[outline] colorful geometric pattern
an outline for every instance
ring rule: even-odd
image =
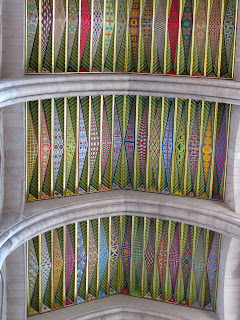
[[[91,2],[87,0],[82,0],[81,3],[81,25],[80,46],[80,56],[81,66],[79,71],[84,72],[90,71],[90,39],[91,29],[90,31],[91,25]]]
[[[27,22],[28,20],[27,29],[27,38],[26,40],[28,45],[27,48],[27,71],[30,72],[38,72],[38,33],[37,35],[38,27],[38,20],[39,2],[34,0],[29,0],[27,3]],[[33,58],[34,50],[35,52],[35,58]],[[34,48],[35,50],[32,49]]]
[[[128,293],[128,289],[130,285],[130,269],[131,251],[131,217],[128,217],[128,219],[124,237],[123,238],[122,248],[121,252],[123,263],[124,270],[125,274],[126,282],[128,286],[128,288],[124,288],[123,291],[123,293]]]
[[[66,150],[67,155],[66,164],[66,193],[67,195],[76,193],[75,192],[75,188],[76,182],[75,183],[76,175],[76,134],[77,136],[76,129],[76,124],[77,120],[76,116],[77,104],[77,98],[73,98],[67,99],[67,107],[66,105],[67,113],[66,117],[67,123],[66,128],[67,134],[66,132],[67,138],[67,146]]]
[[[136,160],[137,164],[136,165],[137,169],[136,176],[136,189],[144,187],[146,178],[145,176],[146,168],[147,145],[148,121],[147,117],[148,113],[147,103],[148,101],[142,98],[143,99],[139,99],[138,114],[139,114],[138,121],[138,126],[136,129],[138,133],[137,138],[137,152],[135,156],[137,158]]]
[[[26,73],[97,72],[123,72],[156,73],[225,78],[233,78],[233,64],[234,58],[236,10],[237,0],[230,0],[223,2],[219,0],[211,0],[209,4],[204,0],[199,0],[195,3],[190,0],[184,0],[180,4],[179,0],[155,1],[155,8],[152,0],[133,0],[129,1],[121,0],[117,1],[111,0],[102,1],[76,0],[59,0],[55,2],[51,0],[27,0],[27,23],[26,52],[27,58]],[[42,9],[38,8],[41,3]]]
[[[230,105],[227,104],[193,100],[135,96],[97,96],[93,97],[73,97],[29,102],[27,106],[27,168],[28,180],[27,200],[34,200],[90,192],[105,191],[113,189],[137,189],[155,192],[214,199],[223,200],[224,196]]]
[[[29,306],[30,312],[39,312],[39,302],[38,304],[39,296],[39,254],[38,241],[39,241],[38,237],[36,237],[28,242],[28,259],[29,279],[29,294],[30,304]]]
[[[45,104],[45,101],[42,102],[41,115],[41,129],[40,148],[41,170],[41,185],[42,191],[40,196],[42,200],[43,199],[50,198],[51,196],[51,180],[50,176],[51,172],[51,165],[49,159],[50,161],[51,153],[51,103],[48,99]]]
[[[122,134],[120,126],[119,115],[117,111],[117,108],[114,108],[114,125],[113,150],[113,156],[112,165],[113,179],[113,183],[112,188],[121,188],[121,184],[117,178],[118,173],[119,169],[118,169],[121,165],[121,161],[120,157],[121,157],[120,153],[122,148]]]
[[[52,70],[52,54],[51,56],[52,50],[52,18],[53,20],[52,13],[52,0],[43,0],[42,3],[42,19],[41,23],[42,27],[42,45],[41,49],[42,53],[42,64],[41,62],[42,68],[42,72],[51,72]]]
[[[60,73],[65,71],[65,61],[66,57],[65,56],[67,51],[65,46],[66,42],[66,40],[65,42],[67,32],[66,19],[66,0],[60,0],[56,2],[55,7],[56,5],[55,14],[55,23],[54,38],[55,42],[54,53],[54,68],[55,68],[54,72],[56,73]]]
[[[71,226],[66,226],[66,236],[65,267],[65,280],[66,300],[66,305],[69,305],[74,303],[74,293],[73,289],[74,289],[73,281],[75,273],[75,225],[69,225]]]
[[[214,188],[213,197],[215,199],[223,199],[224,191],[223,193],[224,188],[225,176],[225,168],[224,164],[226,160],[227,152],[227,139],[226,137],[227,133],[227,129],[229,125],[229,116],[226,107],[225,109],[222,116],[218,117],[218,130],[216,143],[215,148],[215,162],[216,166],[217,184],[216,183],[214,184],[218,186],[216,187],[218,188]],[[221,104],[219,108],[223,109]]]
[[[154,223],[154,219],[151,220],[153,221],[149,221],[149,229],[147,242],[144,253],[145,265],[147,275],[148,285],[148,286],[152,293],[152,289],[153,275],[154,267],[155,247],[155,236]]]
[[[181,260],[182,262],[182,266],[181,264],[182,269],[182,273],[184,285],[184,292],[187,292],[190,274],[191,273],[192,259],[192,254],[191,235],[191,231],[190,227],[188,227],[187,238],[186,238],[182,256]],[[184,293],[184,297],[185,299],[185,295]]]
[[[141,50],[140,60],[140,72],[147,73],[149,73],[151,68],[151,55],[152,27],[152,19],[153,5],[151,0],[147,0],[143,3],[145,3],[145,7],[143,8],[142,23],[142,32],[141,45],[141,49],[143,48],[145,50]]]
[[[231,79],[233,72],[233,65],[232,63],[234,59],[234,39],[235,29],[236,9],[237,1],[235,0],[230,0],[226,2],[225,9],[223,27],[223,34],[224,38],[222,52],[222,61],[224,65],[224,67],[221,76],[230,77]],[[223,74],[225,70],[226,74]]]
[[[161,115],[161,99],[159,102],[156,98],[152,98],[151,115],[151,126],[149,135],[150,135],[149,143],[150,143],[149,147],[150,153],[149,170],[150,169],[148,180],[148,184],[149,190],[154,191],[156,191],[158,183],[158,176],[160,148],[160,132],[159,128],[161,127],[161,121],[160,123]]]
[[[106,15],[105,23],[105,27],[104,56],[104,71],[106,72],[113,71],[113,65],[114,45],[114,34],[116,26],[115,19],[115,10],[116,10],[114,1],[112,0],[106,0],[106,6],[105,17]]]
[[[108,294],[108,255],[109,251],[108,248],[109,242],[107,242],[107,238],[109,231],[109,227],[108,222],[110,221],[106,218],[101,220],[100,231],[100,248],[99,269],[99,280],[100,288],[98,296],[102,297]]]
[[[112,160],[111,156],[112,146],[112,106],[113,100],[111,96],[105,98],[104,102],[103,111],[102,135],[102,153],[101,168],[102,184],[101,188],[102,190],[106,189],[107,190],[111,188],[111,164]]]
[[[80,285],[85,283],[84,282],[84,274],[86,278],[86,263],[87,257],[86,244],[86,240],[84,242],[84,238],[85,240],[86,238],[86,233],[87,231],[85,227],[79,223],[78,224],[78,230],[77,249],[77,256],[75,259],[77,258],[77,294],[76,303],[80,303],[80,302],[84,301],[84,296],[82,296],[80,289]]]
[[[138,59],[138,51],[139,31],[139,26],[140,6],[140,1],[138,0],[134,0],[130,2],[130,14],[129,27],[130,31],[131,41],[130,45],[132,46],[132,50],[134,61],[134,65],[131,71],[137,71],[137,66],[138,62],[137,57]]]
[[[100,136],[100,110],[101,106],[100,97],[95,97],[93,101],[91,112],[91,116],[90,141],[90,180],[91,178],[90,187],[90,191],[98,190],[99,188],[99,183],[98,185],[99,177],[99,158]]]
[[[27,120],[28,124],[27,127],[27,144],[26,148],[28,157],[27,158],[28,188],[28,200],[38,199],[38,142],[38,107],[38,101],[33,101],[35,102],[30,102],[27,108]]]
[[[114,217],[84,221],[61,227],[47,232],[28,241],[28,316],[83,302],[117,293],[127,294],[142,297],[215,311],[220,245],[220,233],[182,223],[152,218],[136,216],[114,216]]]
[[[51,310],[51,298],[50,300],[51,292],[51,272],[52,268],[51,251],[51,236],[50,232],[49,232],[44,235],[42,235],[42,237],[41,242],[42,240],[41,249],[41,256],[42,254],[41,263],[41,276],[42,280],[41,285],[41,293],[43,298],[42,311],[42,312]]]
[[[127,126],[125,138],[124,142],[126,155],[127,159],[128,168],[129,176],[131,183],[126,186],[128,189],[129,187],[132,188],[133,186],[133,181],[132,183],[133,177],[133,165],[134,157],[135,137],[135,108],[133,103],[132,105],[130,115]]]
[[[98,240],[97,238],[98,236],[96,232],[96,226],[97,222],[96,220],[92,220],[89,224],[89,245],[88,252],[89,256],[88,267],[88,277],[89,293],[88,297],[90,300],[94,298],[97,294],[96,290],[97,280],[97,276],[96,272],[97,272],[98,252]]]
[[[187,194],[192,196],[196,196],[196,183],[195,185],[196,177],[197,167],[199,156],[199,144],[200,140],[199,129],[199,109],[196,104],[193,103],[191,107],[192,107],[192,113],[190,125],[190,133],[188,149],[188,160],[187,158],[188,164],[187,171],[189,174],[189,167],[190,169],[190,175],[188,174],[187,184],[186,188],[186,192]]]
[[[93,2],[93,19],[92,40],[92,55],[93,67],[93,71],[101,71],[102,53],[102,44],[103,38],[102,40],[103,34],[102,30],[103,28],[103,18],[102,11],[103,11],[102,4],[104,3],[99,0],[97,0]]]
[[[116,7],[118,20],[116,22],[117,29],[116,36],[116,49],[115,47],[116,53],[116,71],[123,71],[125,70],[126,42],[126,35],[127,15],[127,2],[123,0],[118,1],[118,5],[117,9]]]
[[[79,168],[78,172],[79,182],[86,179],[83,177],[87,175],[86,174],[87,162],[86,164],[88,149],[88,134],[87,130],[88,126],[88,115],[87,117],[88,111],[88,102],[87,100],[85,104],[83,100],[82,99],[80,107],[79,122],[79,151],[78,168]],[[79,193],[87,190],[86,186],[86,182],[85,181],[85,186],[79,183]]]
[[[165,187],[164,192],[169,192],[170,181],[169,180],[171,168],[172,153],[173,145],[173,107],[168,108],[168,105],[164,112],[165,114],[164,119],[161,120],[164,121],[164,131],[162,145],[163,163],[165,174],[166,180],[166,184],[168,184],[163,187]],[[174,102],[175,101],[172,101],[172,106]]]
[[[68,4],[69,6],[68,11],[69,15],[68,20],[69,24],[68,29],[68,71],[78,71],[78,50],[77,45],[78,41],[79,15],[79,5],[78,0],[70,0]]]
[[[64,305],[63,296],[63,277],[64,279],[63,272],[64,265],[63,254],[63,227],[60,228],[53,231],[53,241],[54,245],[53,250],[53,279],[54,287],[53,285],[54,299],[54,309],[59,308]]]
[[[65,147],[64,140],[65,140],[64,133],[64,99],[60,99],[56,102],[54,110],[54,148],[53,163],[54,169],[53,167],[54,173],[54,196],[64,195],[63,194],[63,173],[64,151]]]

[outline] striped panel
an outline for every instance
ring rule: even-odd
[[[90,16],[91,8],[91,2],[87,0],[81,0],[81,25],[80,46],[80,57],[81,63],[80,70],[78,71],[84,72],[89,71],[90,65],[90,42],[91,14]]]
[[[211,73],[208,75],[217,76],[217,72],[216,72],[218,65],[218,51],[220,43],[219,44],[220,36],[221,15],[221,1],[217,0],[215,0],[212,5],[209,23],[209,33],[211,48],[212,57],[213,71],[215,71]]]
[[[116,106],[114,110],[114,132],[113,159],[113,184],[112,188],[121,188],[121,161],[120,154],[122,147],[122,133],[120,125],[120,118],[121,114],[119,114],[118,109],[117,111],[118,105],[123,105],[123,97],[119,95],[116,99]]]
[[[69,0],[68,7],[68,24],[69,22],[68,29],[68,71],[78,71],[78,47],[79,17],[79,0]]]
[[[223,75],[226,77],[232,77],[233,60],[234,48],[234,31],[235,27],[236,11],[236,3],[238,3],[234,0],[227,0],[225,4],[224,26],[223,28],[224,44],[226,59],[227,69],[227,73]]]
[[[115,4],[113,0],[106,0],[105,19],[104,24],[105,22],[105,33],[104,38],[105,36],[104,47],[104,71],[106,72],[113,71],[113,67],[114,43],[114,34],[116,26],[115,17]]]
[[[224,180],[223,175],[226,169],[225,164],[226,160],[227,144],[227,129],[229,121],[229,106],[220,105],[219,108],[219,112],[220,114],[218,122],[217,138],[215,148],[215,158],[216,170],[217,180],[218,190],[220,190],[216,193],[217,189],[214,190],[213,198],[223,200],[224,188]]]
[[[127,13],[126,2],[123,0],[119,0],[118,3],[118,9],[117,7],[118,12],[117,31],[117,35],[116,44],[117,42],[116,49],[116,71],[124,71],[125,61],[126,40],[126,29],[127,19],[126,15]]]
[[[26,67],[28,72],[38,72],[38,35],[39,29],[38,31],[39,15],[39,4],[38,0],[28,0],[27,5],[27,58],[27,65]]]
[[[27,132],[28,136],[27,143],[27,150],[28,158],[27,162],[28,178],[28,192],[27,199],[30,200],[38,199],[38,120],[39,122],[38,115],[38,102],[36,101],[32,101],[34,102],[29,102],[27,109],[27,113],[28,125]]]
[[[112,120],[113,97],[109,96],[105,98],[104,97],[103,119],[103,125],[102,146],[103,149],[102,154],[102,182],[101,189],[103,190],[107,190],[111,189],[112,179],[112,159],[113,147],[112,140],[113,118]]]
[[[54,119],[54,136],[56,137],[54,140],[54,156],[53,154],[54,160],[54,196],[64,195],[63,194],[63,176],[64,146],[64,141],[66,137],[64,137],[64,100],[62,97],[61,99],[55,100]]]
[[[65,284],[66,296],[65,305],[72,305],[74,302],[74,295],[75,275],[75,224],[71,224],[73,225],[66,226],[66,241],[65,262]]]
[[[42,235],[41,261],[41,274],[42,278],[41,279],[42,283],[41,284],[43,301],[42,304],[42,312],[49,311],[50,311],[52,307],[52,303],[51,299],[53,290],[51,281],[52,279],[52,262],[53,264],[51,252],[52,252],[52,238],[51,231],[49,231]]]
[[[139,24],[140,8],[140,4],[139,0],[132,0],[130,3],[130,11],[129,30],[131,37],[131,41],[129,44],[130,47],[131,45],[133,56],[134,62],[134,66],[129,70],[128,71],[136,72],[137,71],[138,57],[138,43],[140,35],[139,34]],[[128,59],[130,58],[129,56]]]
[[[107,236],[106,231],[107,233],[109,232],[108,227],[108,220],[106,217],[105,219],[101,219],[100,228],[100,250],[99,271],[99,285],[100,287],[98,295],[100,297],[106,296],[108,293],[108,253]]]
[[[173,106],[174,102],[174,100],[170,101],[166,99],[165,100],[165,105],[166,109],[164,112],[164,119],[161,120],[164,121],[164,132],[162,144],[162,151],[163,155],[162,164],[163,173],[161,176],[161,185],[160,190],[164,193],[169,193],[170,179],[169,180],[170,175],[171,165],[172,154],[173,142],[173,109],[172,105],[169,109],[169,101]]]
[[[63,228],[59,228],[54,230],[53,239],[54,243],[53,252],[53,262],[54,260],[53,269],[54,292],[54,304],[53,308],[55,309],[59,308],[64,305],[63,304]]]
[[[87,249],[87,222],[83,221],[84,222],[78,223],[77,248],[77,293],[76,302],[77,304],[86,301],[87,297],[86,296],[86,277]]]
[[[103,2],[99,0],[95,0],[93,3],[93,20],[92,41],[92,51],[93,71],[101,71],[102,65],[102,51],[103,31]]]
[[[99,96],[92,99],[91,120],[91,126],[90,147],[90,191],[99,190],[99,164],[100,148],[99,150],[100,144],[100,115],[101,103],[101,99]]]
[[[77,118],[76,120],[77,113],[77,98],[75,97],[76,98],[71,98],[67,100],[67,134],[67,167],[66,178],[67,188],[66,193],[67,195],[76,193],[75,192],[75,188],[76,170],[76,124]]]
[[[145,59],[142,58],[146,57],[145,60],[146,58],[147,65],[143,64],[140,69],[140,72],[148,73],[150,72],[151,62],[151,58],[152,30],[152,21],[153,9],[153,5],[151,0],[147,0],[143,3],[145,3],[145,5],[143,9],[142,22],[142,33],[144,49],[144,57],[141,56],[141,61]]]
[[[136,166],[137,164],[136,171],[136,186],[137,190],[138,188],[143,189],[145,186],[145,182],[146,178],[145,175],[146,167],[147,145],[147,138],[148,134],[147,130],[148,104],[148,99],[143,98],[145,97],[140,96],[139,99],[138,111],[138,115],[137,132],[138,132],[137,139],[137,154],[134,156],[137,157]]]
[[[51,174],[52,170],[51,163],[50,158],[51,160],[51,147],[52,125],[51,123],[52,119],[51,110],[52,104],[51,100],[43,100],[42,102],[41,121],[41,177],[42,191],[40,197],[43,198],[47,198],[51,197]]]
[[[191,104],[190,125],[189,131],[190,133],[188,149],[188,155],[187,172],[189,172],[190,172],[190,175],[187,173],[186,192],[187,196],[196,196],[197,192],[196,183],[197,178],[196,174],[197,170],[197,166],[199,157],[199,150],[200,134],[199,123],[200,125],[199,116],[199,108],[197,104],[196,104],[193,100]]]
[[[54,33],[55,33],[54,37],[55,41],[54,45],[55,53],[55,72],[65,72],[65,50],[66,50],[65,46],[66,26],[66,0],[60,0],[56,2],[55,17],[55,28]]]
[[[41,49],[42,53],[42,59],[41,64],[42,68],[41,72],[51,72],[52,70],[52,29],[53,17],[52,12],[53,8],[53,4],[52,0],[43,0],[42,3],[42,22],[41,20],[42,26],[42,31],[41,29],[42,34],[41,45],[42,45]]]
[[[88,165],[88,157],[89,135],[89,97],[85,97],[81,99],[80,100],[80,105],[79,126],[79,185],[78,192],[80,193],[85,191],[86,193],[88,186],[87,187]]]
[[[89,288],[88,289],[89,291],[88,296],[88,300],[93,300],[96,296],[97,298],[97,273],[98,253],[98,244],[97,225],[98,221],[96,220],[92,220],[89,224],[89,240],[88,259],[89,263],[88,264],[88,284]]]
[[[179,1],[177,0],[171,0],[169,6],[168,26],[168,34],[170,46],[171,54],[172,66],[174,66],[174,69],[170,69],[170,66],[168,69],[167,73],[174,74],[176,74],[175,59],[177,59],[176,52],[177,54],[177,42],[178,38],[179,20]],[[167,60],[171,57],[167,57],[166,59],[167,61],[167,65],[171,64],[169,63],[171,62]]]
[[[39,260],[38,237],[35,237],[35,238],[29,241],[28,244],[28,267],[29,273],[28,271],[29,282],[28,280],[29,286],[29,297],[30,301],[29,305],[28,312],[31,315],[40,312],[39,307]]]
[[[109,101],[107,106],[107,108],[105,103],[104,102],[103,113],[102,134],[102,149],[101,170],[101,175],[104,181],[101,186],[101,189],[110,189],[110,170],[109,170],[111,166],[111,153],[112,144],[111,129],[112,125],[111,122],[109,124],[108,117],[106,108],[111,109],[112,106],[112,99],[109,100],[111,101],[107,100]],[[111,111],[110,109],[108,113],[111,115]],[[111,120],[111,116],[109,120],[111,121]]]

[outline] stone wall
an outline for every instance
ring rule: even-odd
[[[227,165],[226,182],[225,197],[225,201],[234,212],[240,213],[240,154],[240,108],[236,105],[232,105],[231,110],[230,126],[229,139],[228,154]]]
[[[2,59],[2,78],[12,78],[21,77],[24,75],[25,59],[25,0],[2,0],[2,46],[3,50]]]
[[[15,219],[20,218],[23,213],[25,202],[25,111],[25,104],[18,105],[12,106],[8,108],[2,109],[3,127],[4,156],[4,196],[3,218],[5,222],[15,216]]]
[[[224,316],[225,316],[224,320],[239,320],[240,312],[240,302],[239,304],[240,298],[240,240],[232,238],[230,244],[227,256],[225,273],[224,286]]]
[[[7,295],[6,280],[6,270],[5,263],[4,263],[2,268],[0,271],[0,316],[2,320],[6,320],[7,319],[6,316],[7,303],[6,299]]]
[[[26,252],[25,247],[26,246],[22,245],[19,247],[7,257],[6,262],[6,276],[7,282],[6,280],[7,292],[7,320],[25,320],[26,318],[27,295],[26,288]]]

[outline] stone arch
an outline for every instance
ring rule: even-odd
[[[227,165],[226,184],[225,197],[225,201],[233,211],[239,214],[240,212],[240,199],[239,195],[240,187],[240,110],[238,105],[232,105],[231,112],[230,130],[229,135],[228,159]]]

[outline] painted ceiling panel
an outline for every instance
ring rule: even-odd
[[[234,56],[237,0],[222,1],[218,0],[209,1],[201,0],[147,0],[143,1],[135,0],[55,0],[27,0],[26,73],[104,72],[127,72],[184,75],[219,78],[233,78],[233,66]]]
[[[88,301],[113,294],[119,293],[208,310],[215,310],[220,246],[221,235],[216,232],[182,223],[146,217],[126,216],[116,216],[107,218],[84,221],[72,224],[47,232],[28,241],[28,304],[27,308],[29,316]]]
[[[76,97],[27,102],[27,139],[26,143],[27,157],[27,200],[44,199],[89,192],[105,191],[115,189],[129,189],[220,200],[224,200],[226,162],[227,158],[230,105],[226,104],[195,100],[136,96],[97,96],[93,97]]]

